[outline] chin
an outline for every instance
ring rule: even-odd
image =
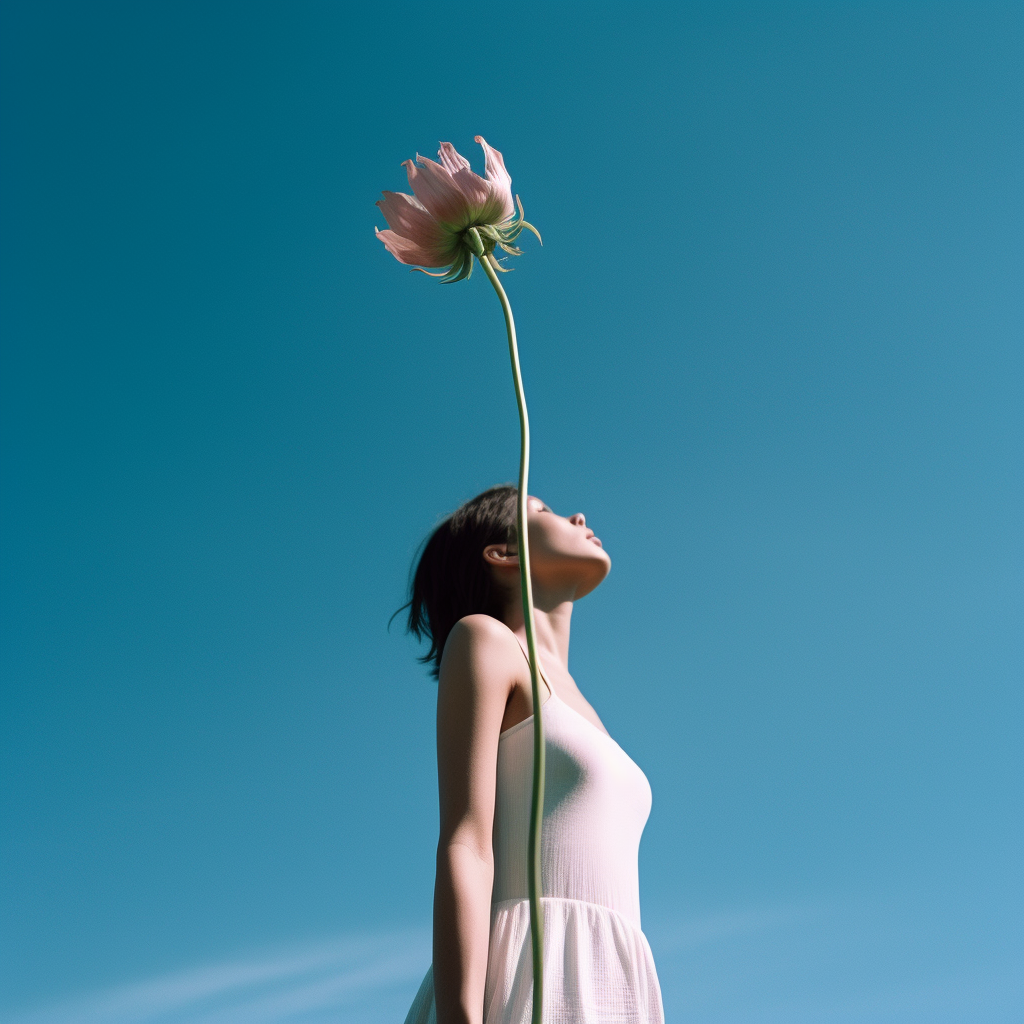
[[[607,553],[602,551],[602,557],[591,560],[588,567],[590,571],[581,575],[580,585],[577,591],[577,598],[584,596],[592,591],[602,583],[610,571],[611,565],[611,560]]]

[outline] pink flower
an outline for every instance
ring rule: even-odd
[[[480,135],[474,139],[483,147],[485,160],[485,179],[474,173],[468,161],[447,141],[440,144],[439,163],[421,156],[403,163],[414,195],[383,191],[384,199],[377,202],[390,228],[375,233],[399,262],[416,267],[447,268],[442,274],[432,274],[448,282],[470,277],[474,258],[487,259],[497,270],[504,270],[492,254],[497,245],[510,254],[522,254],[512,244],[525,227],[541,238],[534,227],[525,222],[520,202],[518,220],[514,218],[515,207],[511,190],[511,179],[505,167],[501,153],[489,146]]]

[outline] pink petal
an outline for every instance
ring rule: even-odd
[[[444,265],[454,258],[456,247],[452,234],[444,230],[414,197],[401,193],[383,191],[384,199],[377,203],[390,228],[398,235],[413,243],[426,252],[433,254],[440,262],[426,265]]]
[[[498,223],[506,218],[503,214],[503,203],[496,196],[494,186],[486,180],[473,172],[468,161],[458,153],[450,143],[441,143],[439,153],[442,163],[450,172],[454,181],[465,197],[473,218],[467,223],[478,224]]]
[[[470,217],[467,224],[475,224],[490,223],[493,214],[489,211],[493,204],[491,188],[488,183],[469,169],[455,173],[453,179],[465,198]]]
[[[439,164],[426,158],[417,156],[418,166],[411,159],[404,162],[409,182],[417,198],[430,214],[444,227],[455,232],[460,231],[472,223],[472,217],[466,197],[447,169]]]
[[[496,197],[501,200],[503,212],[502,221],[512,216],[514,212],[514,207],[511,189],[511,178],[505,167],[502,154],[488,145],[482,136],[475,136],[474,141],[481,145],[484,151],[485,159],[485,172],[487,180],[491,183]]]
[[[443,267],[451,263],[451,260],[439,260],[436,254],[391,230],[377,231],[375,228],[376,235],[385,245],[387,249],[401,263],[414,266]]]
[[[456,151],[453,145],[447,142],[440,142],[439,156],[441,164],[454,176],[459,170],[470,170],[470,165],[469,161]]]

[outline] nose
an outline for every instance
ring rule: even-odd
[[[585,526],[586,522],[585,517],[583,513],[576,513],[568,519],[574,525],[580,525]]]

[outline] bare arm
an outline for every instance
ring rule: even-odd
[[[511,673],[508,643],[517,643],[504,625],[481,614],[460,620],[446,642],[440,670],[437,727],[440,828],[434,901],[433,975],[438,1024],[481,1024],[488,953],[493,864],[492,837],[498,741],[506,702],[515,682]]]

